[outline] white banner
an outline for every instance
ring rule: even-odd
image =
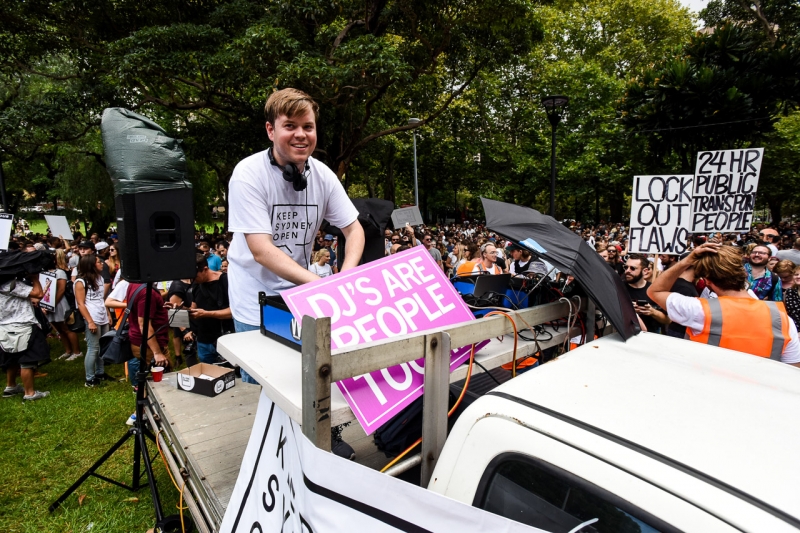
[[[62,237],[71,241],[74,237],[71,230],[67,219],[65,216],[53,215],[44,215],[53,236]]]
[[[693,202],[691,232],[695,233],[736,232],[745,232],[750,230],[761,165],[763,160],[763,148],[698,152],[692,197]]]
[[[488,532],[517,533],[542,531],[456,501],[357,464],[316,448],[301,432],[301,428],[262,393],[254,425],[237,480],[222,523],[220,532],[261,533],[282,531],[299,533],[366,532],[374,533],[404,531],[427,532],[454,531],[461,533],[483,533]]]
[[[628,252],[633,253],[656,254],[682,254],[686,249],[691,221],[691,212],[693,175],[663,175],[659,176],[634,176],[631,205],[630,230]]]
[[[422,225],[424,223],[419,210],[418,206],[410,206],[412,207],[402,208],[394,210],[391,216],[394,228],[399,229],[408,224],[412,226]]]
[[[8,213],[0,213],[0,250],[8,250],[8,245],[13,227],[13,215]]]

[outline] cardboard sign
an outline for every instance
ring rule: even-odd
[[[302,433],[300,426],[292,420],[262,392],[254,424],[237,479],[219,530],[223,533],[261,533],[272,532],[321,533],[344,533],[361,532],[378,533],[403,531],[424,532],[456,531],[462,533],[502,532],[507,533],[539,532],[543,531],[460,502],[393,477],[380,473],[316,448]]]
[[[44,293],[39,303],[41,309],[51,312],[55,311],[57,291],[56,283],[57,279],[55,273],[54,273],[44,271],[39,273],[39,281],[42,287]]]
[[[74,239],[72,232],[66,217],[65,216],[49,215],[44,215],[50,229],[52,235],[58,237],[62,237],[71,241]]]
[[[474,316],[426,249],[419,246],[414,248],[320,280],[285,291],[282,295],[294,318],[300,324],[304,315],[315,317],[331,316],[331,345],[333,350],[341,348],[474,320]],[[423,359],[336,382],[367,435],[371,433],[423,393]],[[451,351],[451,371],[468,359],[471,346]]]
[[[391,216],[394,228],[397,229],[404,227],[407,223],[412,226],[422,225],[424,223],[419,210],[418,206],[410,206],[412,207],[403,208],[394,210]]]
[[[750,230],[763,155],[764,148],[710,151],[698,153],[692,196],[692,217],[691,232],[696,233],[729,232],[745,232]]]
[[[629,245],[628,249],[630,253],[658,254],[681,254],[686,251],[691,218],[693,175],[661,175],[659,176],[634,176],[631,206]]]
[[[8,213],[0,213],[0,250],[7,250],[10,239],[11,233],[13,229],[13,215]]]

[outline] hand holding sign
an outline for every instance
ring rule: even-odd
[[[336,349],[432,329],[440,329],[449,325],[475,319],[425,247],[416,247],[411,249],[315,282],[285,291],[283,297],[296,321],[301,322],[304,315],[331,318],[331,348]],[[346,380],[336,383],[368,435],[423,393],[423,359]],[[470,349],[466,347],[451,352],[451,370],[468,359]]]

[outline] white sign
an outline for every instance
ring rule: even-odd
[[[38,305],[43,309],[51,312],[55,310],[57,291],[56,283],[57,279],[55,273],[43,271],[39,273],[39,280],[43,290],[43,295]]]
[[[696,233],[729,232],[745,232],[750,230],[764,149],[759,147],[750,149],[723,150],[698,153],[692,196],[693,200],[691,232]]]
[[[51,215],[44,215],[50,229],[52,235],[56,237],[62,237],[71,241],[74,239],[72,232],[66,217],[65,216]]]
[[[0,213],[0,250],[8,250],[8,245],[13,227],[13,215],[6,213]]]
[[[660,175],[658,176],[634,176],[631,204],[630,231],[628,249],[630,253],[657,254],[681,254],[686,252],[691,218],[693,175]]]
[[[404,227],[407,223],[412,226],[422,225],[424,223],[421,216],[418,206],[410,206],[412,207],[403,208],[394,210],[391,216],[394,228],[397,229]]]
[[[506,533],[538,532],[542,531],[462,503],[370,469],[316,448],[302,433],[299,425],[294,422],[262,392],[255,421],[235,486],[220,529],[222,533],[248,533],[285,532],[306,533],[363,532],[376,533],[401,531],[479,533],[499,531]]]

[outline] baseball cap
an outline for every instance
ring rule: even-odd
[[[334,239],[332,235],[331,234],[327,234],[324,236],[324,240],[330,240],[332,241]]]
[[[100,251],[109,247],[109,246],[106,242],[102,241],[99,241],[95,246],[95,250]]]
[[[89,241],[82,241],[78,246],[78,248],[88,248],[94,250],[95,246],[93,242]]]

